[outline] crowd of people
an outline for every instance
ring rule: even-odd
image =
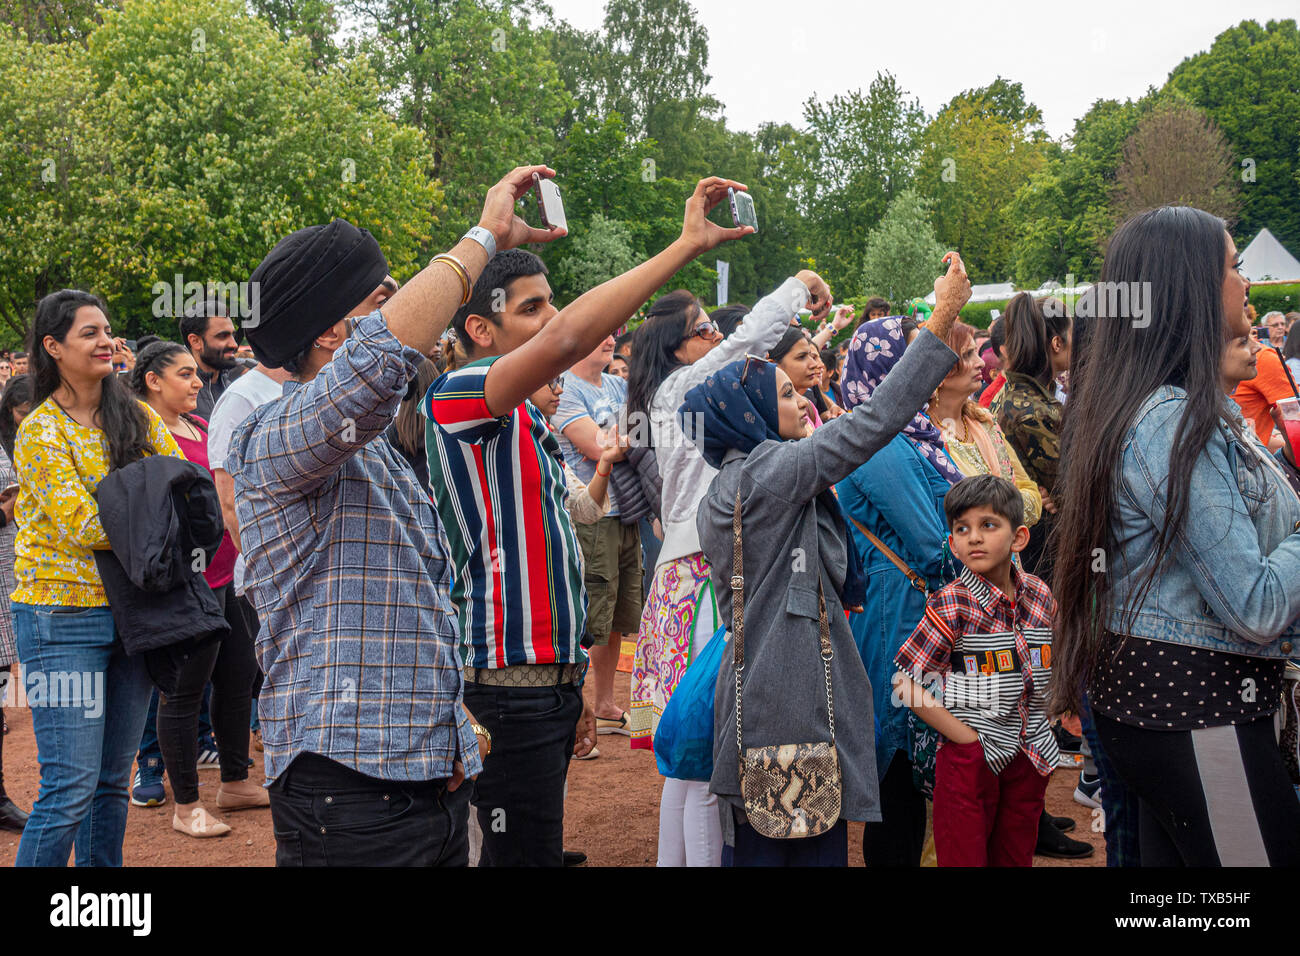
[[[1051,773],[1077,773],[1073,797],[1103,818],[1108,865],[1300,865],[1296,639],[1300,634],[1300,414],[1297,316],[1271,312],[1257,328],[1232,240],[1219,219],[1191,207],[1163,207],[1131,218],[1112,235],[1098,284],[1073,303],[1019,293],[985,331],[959,321],[971,287],[957,252],[937,264],[933,310],[837,306],[824,279],[803,269],[753,305],[709,309],[688,290],[655,294],[695,257],[753,231],[707,218],[741,184],[711,176],[687,200],[681,236],[658,254],[557,309],[538,248],[565,235],[525,224],[515,205],[550,168],[518,167],[488,191],[479,224],[400,288],[375,237],[341,218],[286,235],[255,268],[260,313],[240,328],[218,299],[191,304],[177,320],[177,340],[115,338],[106,305],[90,291],[59,290],[38,302],[25,351],[0,358],[0,570],[13,600],[0,609],[0,668],[20,664],[38,747],[41,790],[29,815],[0,792],[0,827],[21,832],[17,865],[121,865],[128,806],[173,804],[172,828],[195,840],[230,834],[229,812],[269,807],[279,865],[571,865],[584,857],[563,845],[569,763],[617,745],[655,751],[664,777],[659,812],[659,866],[847,865],[849,821],[861,821],[867,866],[1015,866],[1094,853],[1044,806]],[[693,706],[703,764],[674,764],[660,738]],[[1149,289],[1140,322],[1105,292],[1118,285]],[[621,701],[616,676],[624,643],[634,643],[629,698]],[[220,771],[214,806],[200,800],[199,773]],[[249,779],[251,747],[263,752],[266,783]]]

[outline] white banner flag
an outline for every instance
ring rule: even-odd
[[[716,264],[717,268],[717,303],[718,307],[726,305],[728,300],[729,268],[729,263],[718,259]]]

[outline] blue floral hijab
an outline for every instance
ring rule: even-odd
[[[775,365],[763,359],[749,357],[726,365],[687,392],[677,415],[684,435],[694,442],[709,465],[717,469],[730,448],[748,454],[768,439],[780,441]]]
[[[900,317],[892,316],[863,323],[853,337],[845,366],[842,385],[846,409],[851,410],[869,397],[901,358],[906,345]],[[950,484],[955,484],[964,478],[944,449],[942,434],[934,425],[924,411],[919,411],[903,429],[904,435]]]

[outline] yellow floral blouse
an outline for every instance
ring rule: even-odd
[[[93,493],[110,468],[107,440],[101,429],[78,424],[51,398],[43,402],[26,417],[19,428],[15,446],[14,465],[20,489],[14,513],[19,530],[14,546],[16,591],[11,595],[14,601],[33,605],[104,606],[108,603],[92,550],[109,548]],[[140,403],[149,420],[151,444],[156,453],[184,457],[160,416],[146,404]]]
[[[951,429],[945,432],[945,449],[961,473],[966,476],[993,473],[1013,481],[1021,494],[1024,511],[1024,524],[1032,528],[1042,515],[1042,501],[1036,484],[1029,476],[992,415],[969,402],[963,411],[967,419],[967,427],[982,427],[994,450],[997,462],[987,462],[975,441],[959,442]]]

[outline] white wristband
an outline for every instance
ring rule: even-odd
[[[494,234],[489,230],[480,226],[474,226],[461,238],[474,240],[482,246],[487,254],[490,261],[497,253],[497,244]]]

